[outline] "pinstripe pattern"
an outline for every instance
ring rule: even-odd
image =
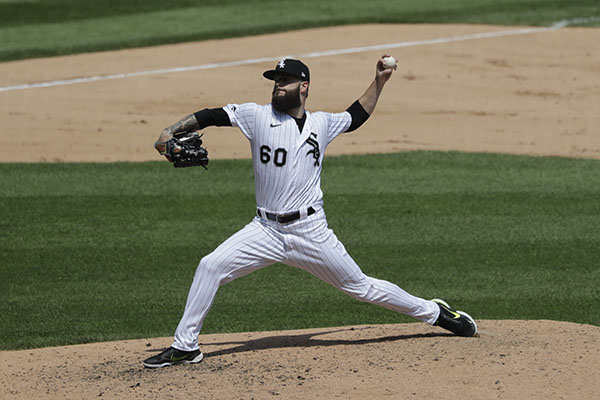
[[[184,313],[177,328],[173,347],[187,351],[198,348],[197,338],[202,326],[203,321],[211,306],[219,286],[249,273],[277,262],[282,261],[283,245],[280,235],[275,231],[270,231],[255,219],[220,245],[210,254],[202,258],[196,271],[193,282],[188,295]]]
[[[435,303],[411,295],[392,283],[366,276],[328,226],[322,206],[322,193],[320,187],[320,176],[323,154],[328,144],[338,135],[350,127],[351,117],[347,112],[337,114],[308,112],[303,131],[299,131],[296,122],[288,115],[275,112],[270,105],[262,106],[252,103],[237,105],[231,104],[225,107],[233,126],[238,126],[251,143],[255,178],[256,201],[259,208],[276,213],[284,213],[314,207],[316,213],[290,223],[282,224],[257,217],[200,261],[188,297],[183,315],[176,331],[173,346],[180,350],[189,351],[198,349],[198,335],[220,285],[277,262],[301,268],[358,300],[379,305],[433,324],[439,315],[439,308]]]
[[[306,111],[306,120],[302,133],[298,129],[297,124],[291,116],[277,112],[269,105],[258,105],[253,102],[243,104],[230,104],[223,108],[228,114],[233,126],[237,126],[250,141],[254,168],[256,199],[257,206],[273,213],[283,213],[315,204],[322,204],[322,192],[320,188],[320,178],[323,154],[328,144],[338,135],[349,128],[351,121],[350,113],[344,112],[335,114],[320,112],[313,113]],[[308,152],[315,149],[306,141],[309,137],[317,143],[319,148],[318,161]],[[285,165],[275,165],[281,163],[285,151]],[[270,151],[261,152],[265,145]],[[264,162],[268,156],[269,161]]]

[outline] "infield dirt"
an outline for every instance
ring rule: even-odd
[[[473,25],[362,25],[309,30],[270,35],[5,63],[0,64],[0,87],[179,67],[198,66],[268,57],[274,61],[188,72],[169,73],[41,88],[0,92],[1,139],[0,158],[1,162],[160,160],[152,145],[162,130],[185,115],[205,107],[219,107],[229,103],[269,103],[272,84],[261,76],[264,70],[273,68],[279,55],[302,55],[314,52],[404,42],[416,42],[467,35],[513,31],[520,28]],[[359,131],[336,139],[327,149],[327,155],[405,151],[417,149],[473,151],[600,158],[600,54],[597,50],[600,28],[565,28],[561,30],[432,44],[425,44],[388,50],[399,62],[399,68],[385,88],[374,115]],[[309,110],[343,111],[363,93],[373,78],[375,62],[384,50],[304,58],[311,69],[311,86],[307,106]],[[208,128],[205,135],[211,158],[249,158],[248,141],[235,128]]]
[[[295,331],[202,335],[200,339],[206,358],[201,364],[146,371],[140,361],[172,343],[170,337],[30,350],[0,352],[0,398],[208,398],[212,399],[315,398],[358,398],[595,399],[600,391],[600,327],[548,321],[483,321],[480,338],[457,338],[423,324],[343,327]],[[399,60],[399,68],[385,89],[374,116],[358,132],[338,138],[327,150],[328,155],[406,151],[414,149],[471,151],[600,158],[600,51],[600,28],[565,28],[557,30],[354,53],[304,58],[311,69],[310,110],[342,111],[361,95],[373,78],[375,60],[386,51]],[[152,146],[161,130],[185,115],[202,108],[249,101],[269,103],[271,84],[260,76],[265,69],[271,69],[280,55],[300,56],[311,52],[514,30],[519,28],[473,25],[362,25],[309,30],[270,35],[5,63],[0,64],[0,87],[23,84],[209,64],[267,57],[274,61],[186,72],[168,73],[41,88],[0,92],[0,162],[160,160]],[[249,144],[240,132],[232,128],[206,129],[205,142],[213,159],[249,157]]]

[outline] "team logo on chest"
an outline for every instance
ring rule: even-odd
[[[319,142],[315,139],[317,139],[317,135],[315,133],[311,133],[307,140],[306,141],[309,145],[313,147],[313,149],[312,149],[305,154],[308,155],[312,154],[315,160],[314,167],[319,166],[320,151],[319,146]]]

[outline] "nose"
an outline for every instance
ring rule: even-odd
[[[280,90],[284,90],[282,89],[285,85],[280,82],[275,82],[274,87],[274,91]]]

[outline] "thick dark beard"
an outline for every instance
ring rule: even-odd
[[[294,90],[286,92],[284,96],[279,97],[275,97],[275,90],[273,93],[271,102],[274,109],[279,112],[284,113],[288,113],[289,110],[299,107],[302,104],[300,98],[300,85],[298,88]]]

